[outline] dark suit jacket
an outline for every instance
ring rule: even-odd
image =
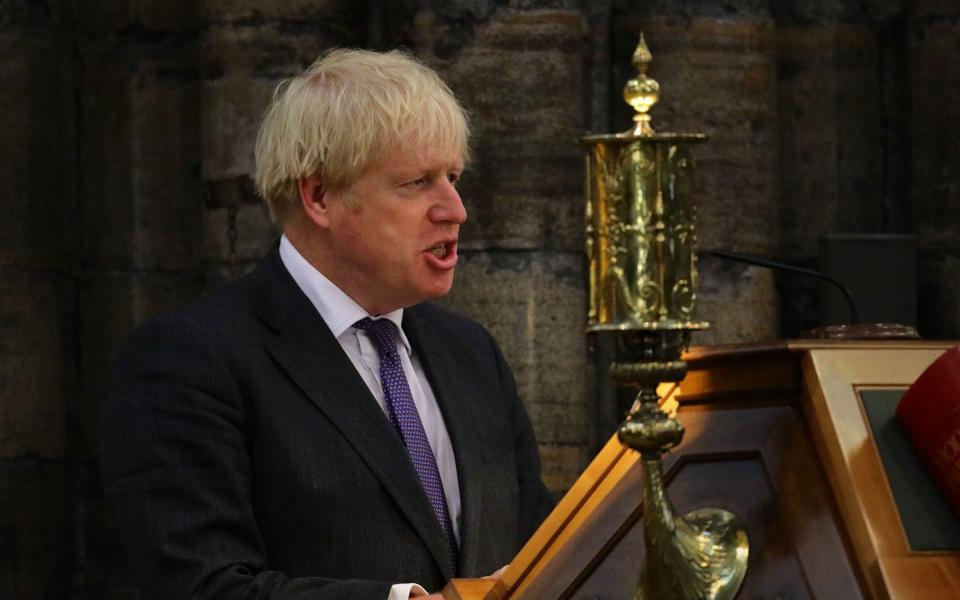
[[[117,509],[125,548],[143,595],[148,598],[337,598],[386,600],[391,583],[418,582],[434,592],[453,576],[445,557],[445,539],[399,437],[314,307],[289,276],[275,249],[251,275],[178,311],[146,322],[131,335],[119,355],[105,404],[103,426],[103,476]],[[427,373],[446,422],[456,457],[462,501],[461,550],[457,576],[482,576],[508,563],[552,506],[540,477],[539,457],[529,419],[516,395],[513,377],[493,339],[480,325],[426,303],[406,310],[402,324]]]

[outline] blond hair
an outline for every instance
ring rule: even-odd
[[[390,152],[414,150],[429,145],[441,151],[467,159],[469,128],[467,116],[450,89],[434,71],[406,53],[396,50],[385,53],[348,49],[336,49],[324,53],[301,76],[282,82],[277,88],[259,129],[255,148],[257,189],[269,208],[273,222],[283,223],[290,208],[299,202],[297,179],[318,174],[327,190],[345,189],[368,168],[385,159]]]

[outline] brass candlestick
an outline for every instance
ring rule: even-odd
[[[657,133],[652,128],[649,110],[659,99],[659,84],[645,74],[652,57],[642,35],[632,59],[638,75],[626,84],[623,97],[635,110],[634,129],[620,134],[583,136],[587,154],[586,250],[589,262],[588,332],[615,332],[619,355],[609,372],[615,381],[638,389],[637,399],[618,432],[619,441],[641,453],[644,487],[643,501],[646,556],[636,599],[733,599],[746,573],[748,550],[747,533],[734,515],[721,509],[701,509],[680,517],[674,516],[662,482],[661,454],[682,441],[683,425],[660,410],[657,384],[681,381],[687,366],[679,357],[692,332],[708,328],[708,323],[693,321],[696,280],[694,185],[694,166],[690,146],[707,138],[700,133]]]

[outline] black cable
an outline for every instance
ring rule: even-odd
[[[770,259],[743,254],[726,250],[715,249],[703,251],[706,253],[720,258],[776,270],[798,273],[819,278],[831,283],[843,293],[848,303],[851,316],[850,325],[859,323],[858,311],[851,293],[840,281],[819,271],[778,262]]]

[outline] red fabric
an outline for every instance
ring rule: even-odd
[[[960,346],[950,349],[929,366],[904,394],[897,408],[897,418],[917,452],[922,458],[942,490],[946,495],[956,513],[960,515]]]

